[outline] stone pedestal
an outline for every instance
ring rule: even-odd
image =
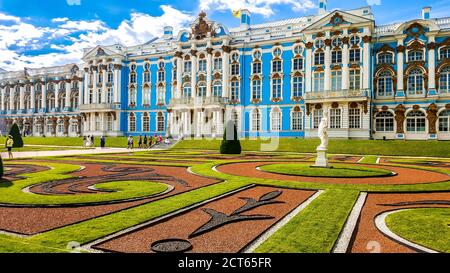
[[[330,167],[328,163],[327,154],[327,149],[321,148],[317,148],[317,157],[315,162],[315,166],[314,164],[313,167],[328,168]]]

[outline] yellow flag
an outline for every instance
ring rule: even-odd
[[[239,20],[241,17],[241,10],[233,10],[232,12],[234,17],[238,18]]]

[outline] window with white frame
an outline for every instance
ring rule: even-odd
[[[236,101],[240,100],[239,99],[239,95],[240,87],[239,81],[235,80],[233,81],[231,81],[231,95],[230,93],[231,100]]]
[[[391,96],[393,92],[393,85],[392,74],[391,72],[386,70],[380,73],[378,79],[377,92],[378,96]]]
[[[97,103],[102,103],[102,89],[98,89],[96,94],[97,96],[96,104]]]
[[[277,108],[273,108],[271,112],[271,131],[281,131],[282,126],[281,125],[281,111]]]
[[[200,84],[199,82],[197,93],[197,97],[206,97],[206,88],[207,90],[206,84],[205,82],[201,82]]]
[[[295,97],[302,97],[303,83],[303,78],[301,75],[297,75],[293,77],[292,82],[292,96]]]
[[[324,52],[316,52],[314,55],[314,64],[317,65],[324,65],[325,61],[325,56]]]
[[[342,63],[342,51],[340,50],[333,50],[331,55],[332,59],[332,64],[338,64]]]
[[[71,132],[73,133],[77,133],[78,131],[78,123],[76,122],[72,122],[71,125]]]
[[[407,132],[412,133],[418,133],[425,132],[426,126],[426,120],[425,115],[422,111],[418,110],[413,110],[408,113],[406,119],[407,127],[406,125]]]
[[[349,70],[349,89],[352,90],[359,90],[361,85],[361,80],[360,69],[353,69]]]
[[[439,132],[448,133],[450,133],[450,110],[443,110],[439,115]]]
[[[199,65],[199,69],[197,69],[201,72],[206,72],[207,68],[207,61],[204,59],[200,59],[198,63]]]
[[[130,88],[129,93],[129,105],[135,105],[137,100],[137,95],[136,90],[133,86],[133,88]]]
[[[213,67],[214,70],[222,70],[222,58],[218,57],[220,58],[214,58],[214,62]]]
[[[142,104],[145,105],[150,105],[150,87],[147,85],[146,84],[143,88],[142,99]]]
[[[313,90],[316,92],[323,92],[324,90],[324,72],[316,72],[315,74],[314,72],[313,83]]]
[[[291,130],[295,131],[299,131],[303,130],[303,115],[300,109],[293,109],[295,110],[291,112]]]
[[[349,128],[352,129],[360,129],[361,127],[361,110],[358,108],[350,108],[349,111]]]
[[[131,132],[135,132],[136,130],[136,118],[134,113],[130,113],[129,116],[129,131]]]
[[[281,78],[277,77],[272,79],[272,98],[279,99],[281,99],[282,93],[282,82]]]
[[[380,53],[378,56],[378,64],[392,64],[393,62],[393,54],[388,52],[386,53]]]
[[[421,69],[417,68],[414,68],[416,69],[412,69],[409,73],[408,80],[408,94],[414,95],[415,94],[422,94],[424,86],[423,81],[423,73]]]
[[[360,41],[361,43],[361,39],[358,35],[354,35],[350,37],[350,44],[353,45],[359,45]]]
[[[278,60],[273,60],[272,63],[272,73],[281,73],[282,71],[282,61],[277,59]]]
[[[163,70],[159,70],[158,73],[158,82],[164,82],[165,80],[165,71]]]
[[[375,127],[377,132],[393,132],[394,130],[394,114],[388,111],[382,111],[378,113],[377,112],[375,119]]]
[[[255,61],[254,63],[253,61],[252,68],[252,73],[255,74],[261,74],[262,72],[262,65],[260,61]]]
[[[165,86],[162,85],[157,88],[157,104],[160,105],[164,105],[165,103]]]
[[[103,81],[103,72],[99,72],[97,76],[98,78],[98,82],[100,85]]]
[[[131,84],[136,83],[137,79],[136,81],[136,73],[134,72],[133,71],[130,75],[130,82]]]
[[[443,48],[440,50],[439,59],[441,60],[445,59],[449,59],[450,57],[450,47],[446,47],[448,48]]]
[[[449,93],[450,91],[450,66],[446,66],[440,71],[439,76],[439,92],[442,93]]]
[[[423,51],[416,50],[414,51],[409,51],[408,54],[408,60],[409,62],[416,61],[422,61],[423,59]]]
[[[143,126],[142,124],[142,131],[146,132],[150,131],[150,119],[148,113],[144,113],[143,115],[142,122]]]
[[[191,61],[188,60],[184,62],[184,73],[190,73],[192,70],[192,65]]]
[[[113,83],[114,81],[114,76],[113,72],[109,71],[107,74],[107,82],[109,83]]]
[[[323,109],[314,109],[313,112],[313,128],[315,129],[319,128],[320,123],[322,118],[323,118]]]
[[[262,84],[260,79],[258,78],[252,80],[252,100],[261,100],[261,92]]]
[[[252,131],[257,132],[259,132],[261,129],[261,117],[260,110],[258,109],[254,109],[252,112],[251,117],[251,121],[252,125],[251,127]]]
[[[341,114],[341,109],[337,108],[333,108],[331,109],[330,110],[330,128],[334,129],[338,129],[341,128],[341,119],[342,121]]]
[[[88,98],[89,104],[95,103],[93,102],[94,98],[94,93],[92,89],[90,89],[89,92]]]
[[[108,88],[106,94],[106,102],[109,103],[113,103],[113,90],[112,88]]]
[[[293,71],[299,71],[303,69],[303,58],[299,57],[297,57],[293,59]]]
[[[222,97],[222,90],[223,86],[221,81],[215,81],[213,85],[213,96],[216,97]]]
[[[101,119],[100,115],[96,115],[98,116],[95,116],[95,130],[97,131],[101,130]]]
[[[191,87],[190,83],[185,83],[183,86],[183,92],[182,97],[187,98],[191,97]]]
[[[165,118],[162,112],[158,112],[157,117],[157,130],[158,132],[162,132],[165,131]]]
[[[342,89],[342,71],[340,70],[333,70],[331,73],[331,90],[337,91]]]
[[[239,70],[240,66],[239,63],[233,63],[231,66],[231,75],[235,75],[233,76],[239,75]]]
[[[58,133],[62,134],[63,132],[64,134],[65,129],[65,125],[63,120],[59,120],[57,125],[58,129]]]
[[[112,131],[113,129],[113,116],[110,112],[109,114],[108,112],[106,122],[106,126],[108,131]]]
[[[144,74],[143,79],[144,83],[150,83],[151,79],[150,77],[150,73],[149,71],[145,71]]]
[[[352,62],[360,62],[361,60],[361,50],[358,48],[354,49],[350,49],[349,54],[349,61]]]

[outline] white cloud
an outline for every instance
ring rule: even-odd
[[[71,6],[76,5],[81,5],[81,0],[66,0],[67,4]]]
[[[312,0],[236,0],[232,1],[228,0],[201,0],[199,6],[201,10],[209,11],[220,10],[229,10],[248,9],[251,13],[260,14],[266,17],[272,16],[275,12],[272,6],[282,4],[287,5],[292,7],[294,11],[304,11],[315,8],[316,6]]]
[[[381,5],[381,0],[367,0],[367,4],[371,6],[374,5]]]
[[[18,17],[9,15],[2,13],[0,13],[0,21],[12,21],[18,23],[22,20]]]
[[[65,17],[61,17],[63,18],[53,18],[52,21],[54,23],[58,23],[65,22],[69,20],[69,18]]]

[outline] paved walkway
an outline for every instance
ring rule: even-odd
[[[13,155],[15,159],[18,158],[41,157],[52,156],[64,156],[73,155],[92,154],[115,153],[121,153],[130,152],[130,150],[123,148],[108,148],[100,149],[102,148],[88,149],[74,149],[72,150],[63,150],[57,151],[59,150],[49,151],[32,151],[16,152],[15,153],[13,149]],[[7,159],[9,154],[6,152],[1,153],[2,158]],[[144,149],[132,149],[133,152],[146,150]]]

